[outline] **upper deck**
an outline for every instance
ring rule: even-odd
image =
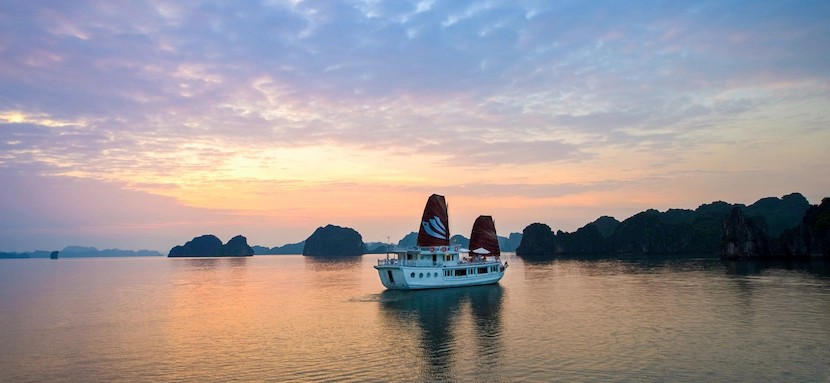
[[[387,258],[378,260],[378,266],[394,266],[421,267],[456,267],[472,266],[494,264],[500,264],[500,261],[494,257],[486,257],[469,253],[468,250],[455,246],[451,248],[446,247],[422,249],[417,248],[391,252],[387,253]]]

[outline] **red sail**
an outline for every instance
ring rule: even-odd
[[[494,222],[491,216],[479,216],[474,223],[470,239],[470,251],[475,254],[490,256],[500,256],[500,250]]]
[[[450,246],[450,239],[448,215],[448,208],[444,196],[433,194],[427,201],[423,214],[417,240],[417,246]]]

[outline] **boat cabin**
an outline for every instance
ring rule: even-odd
[[[412,267],[451,267],[471,263],[483,263],[492,262],[498,259],[487,259],[487,257],[476,254],[469,253],[468,249],[449,249],[445,247],[444,249],[438,248],[416,248],[402,251],[388,252],[386,260],[379,260],[379,264],[407,266]]]

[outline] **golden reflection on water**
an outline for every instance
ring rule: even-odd
[[[257,350],[256,344],[240,341],[249,337],[259,318],[260,313],[257,309],[264,297],[258,292],[256,284],[249,280],[247,270],[248,257],[234,258],[180,259],[170,259],[172,287],[169,292],[170,303],[167,314],[168,320],[157,329],[164,334],[160,347],[169,358],[167,362],[178,377],[187,379],[206,375],[215,368],[209,364],[217,363],[221,368],[223,375],[233,376],[239,373],[229,361],[249,355]],[[183,361],[202,361],[206,364],[197,363],[195,368],[185,368]],[[222,359],[208,357],[212,353],[222,354]]]
[[[497,285],[421,291],[385,291],[379,281],[373,256],[334,259],[294,256],[260,256],[243,258],[187,259],[128,259],[4,260],[0,269],[0,381],[301,381],[771,381],[822,381],[830,378],[830,270],[816,262],[804,270],[792,266],[722,263],[717,260],[523,260],[510,257],[508,273]]]

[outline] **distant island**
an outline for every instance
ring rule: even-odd
[[[773,258],[808,258],[812,256],[827,256],[830,248],[830,238],[827,229],[830,224],[830,203],[826,197],[819,206],[811,206],[801,193],[793,193],[780,198],[770,197],[761,199],[750,206],[719,201],[702,205],[695,210],[681,209],[672,209],[662,212],[652,209],[637,214],[621,222],[611,217],[603,216],[571,233],[559,231],[554,233],[548,225],[541,223],[533,223],[524,229],[521,242],[516,251],[517,255],[524,256],[629,254],[659,254],[663,255],[696,254],[711,254],[730,259]],[[733,243],[731,251],[728,243]]]
[[[417,232],[411,232],[396,243],[372,242],[365,242],[363,245],[363,254],[381,254],[398,249],[403,249],[415,247],[417,236]],[[287,244],[283,246],[270,248],[262,246],[253,245],[252,247],[256,255],[303,254],[305,248],[306,240],[301,242],[292,244]],[[511,233],[509,237],[498,237],[501,252],[514,252],[521,242],[522,233]],[[463,247],[467,247],[469,243],[469,239],[461,235],[454,235],[450,240]]]
[[[748,206],[718,201],[702,205],[695,209],[669,209],[664,212],[651,209],[636,214],[621,222],[611,216],[602,216],[571,233],[559,230],[555,232],[546,224],[536,222],[525,227],[522,233],[512,233],[507,237],[498,237],[500,250],[505,253],[515,251],[517,255],[537,257],[639,254],[644,255],[706,255],[719,256],[724,259],[807,259],[817,257],[830,257],[830,198],[824,198],[820,205],[811,205],[801,193],[793,193],[780,198],[772,197],[763,198]],[[351,228],[329,224],[318,228],[304,241],[276,247],[249,246],[245,237],[240,234],[224,244],[214,235],[206,234],[171,249],[167,257],[231,257],[273,254],[297,254],[317,256],[356,256],[372,253],[381,253],[415,246],[417,232],[408,233],[397,244],[378,242],[364,243],[359,232]],[[60,258],[99,257],[163,256],[159,252],[146,250],[139,251],[112,249],[99,250],[93,247],[68,246],[59,252]],[[24,253],[0,253],[0,258],[49,258],[53,251],[38,251]],[[469,239],[461,235],[454,235],[450,240],[462,247],[469,247]]]
[[[219,238],[211,234],[207,234],[194,238],[183,245],[174,246],[168,253],[168,257],[217,257],[296,254],[326,256],[381,254],[398,249],[415,247],[417,232],[411,232],[396,243],[373,242],[363,243],[361,235],[356,230],[330,224],[324,227],[320,227],[306,240],[281,246],[271,247],[248,245],[246,237],[239,235],[223,245]],[[138,251],[114,249],[99,250],[94,247],[68,246],[59,252],[59,258],[103,257],[164,256],[157,251],[143,250]],[[520,243],[523,233],[512,233],[507,237],[498,237],[501,252],[514,252]],[[8,253],[0,252],[0,258],[50,258],[53,252],[40,250],[26,253]],[[454,235],[450,240],[462,247],[469,247],[469,239],[461,235]],[[306,251],[308,240],[313,243]],[[337,243],[342,240],[342,244]]]
[[[142,250],[135,251],[131,250],[110,249],[100,250],[94,247],[68,246],[59,251],[59,258],[74,258],[97,257],[125,257],[148,256],[163,256],[158,251]],[[0,259],[5,258],[50,258],[54,252],[38,250],[38,251],[22,253],[8,253],[0,252]]]
[[[94,247],[68,246],[60,251],[60,258],[79,257],[121,257],[144,256],[162,256],[162,254],[157,251],[145,250],[137,250],[139,251],[128,250],[112,249],[98,250]]]
[[[193,239],[182,245],[173,247],[169,252],[168,257],[229,257],[250,256],[254,255],[254,250],[247,244],[247,240],[243,235],[238,235],[229,240],[227,244],[223,244],[216,236],[208,234]]]
[[[291,244],[287,244],[282,246],[274,247],[270,248],[256,245],[252,246],[255,255],[269,255],[292,254],[302,254],[305,245],[305,241],[300,241],[302,242]]]
[[[505,252],[514,252],[521,242],[522,233],[510,233],[509,237],[498,236],[500,251]],[[418,232],[411,232],[398,242],[397,247],[404,249],[414,247],[416,243]],[[450,240],[452,244],[457,244],[466,249],[469,245],[469,239],[461,235],[457,234],[452,236]]]

